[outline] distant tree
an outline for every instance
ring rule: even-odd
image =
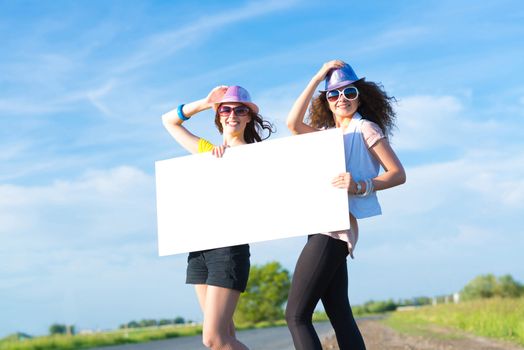
[[[180,316],[177,316],[174,320],[174,324],[184,324],[186,322],[184,318]]]
[[[422,296],[420,297],[416,297],[412,299],[412,305],[418,306],[427,305],[431,304],[431,298]]]
[[[283,305],[287,299],[288,292],[290,285],[290,279],[289,272],[285,269],[277,262],[271,262],[261,266],[255,265],[251,267],[249,279],[247,286],[246,291],[239,300],[235,315],[235,321],[240,322],[248,322],[271,321],[284,318]]]
[[[491,274],[477,276],[464,287],[461,292],[461,298],[464,300],[470,300],[482,298],[490,298],[495,296],[502,297],[518,297],[524,294],[524,289],[523,285],[513,279],[512,275],[505,275],[498,278]]]
[[[128,328],[139,328],[140,326],[140,324],[138,322],[133,320],[134,321],[130,321],[127,325]]]
[[[407,299],[398,299],[400,300],[396,303],[397,305],[398,306],[418,306],[427,305],[431,304],[432,299],[428,297],[422,296],[418,296],[420,297],[415,297]]]
[[[524,286],[518,282],[514,280],[511,275],[504,275],[498,278],[498,286],[496,294],[502,297],[509,297],[514,298],[519,297],[524,294]]]
[[[158,324],[158,322],[156,320],[152,319],[144,319],[139,322],[139,327],[148,327],[157,326]]]
[[[169,319],[162,319],[158,321],[158,325],[160,326],[173,324],[173,320]]]
[[[492,274],[488,274],[484,275],[480,275],[476,277],[472,280],[465,286],[461,292],[461,298],[464,300],[469,300],[483,298],[490,298],[494,296],[496,291],[497,281],[496,277]]]
[[[352,305],[352,312],[354,316],[362,316],[366,314],[367,314],[366,308],[362,305]]]
[[[384,313],[388,311],[392,311],[396,310],[397,306],[397,305],[391,298],[390,300],[384,301],[374,301],[372,300],[365,303],[362,307],[363,308],[358,310],[359,314],[366,313],[376,314],[379,313]]]
[[[49,328],[49,333],[52,335],[63,334],[67,334],[74,335],[75,333],[75,329],[74,325],[56,324],[52,324]]]

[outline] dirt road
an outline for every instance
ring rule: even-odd
[[[422,335],[412,335],[400,334],[376,320],[366,320],[357,322],[365,340],[367,350],[524,350],[524,348],[512,344],[469,335],[462,333],[457,333],[437,327],[433,327]],[[339,350],[333,335],[323,341],[323,349],[328,350]]]

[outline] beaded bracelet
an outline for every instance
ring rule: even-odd
[[[177,109],[177,115],[182,121],[186,121],[189,120],[189,117],[187,117],[183,114],[183,110],[182,109],[184,105],[185,104],[180,104]]]

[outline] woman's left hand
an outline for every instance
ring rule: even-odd
[[[351,174],[348,172],[344,173],[341,173],[337,176],[333,178],[332,183],[333,186],[338,188],[345,189],[348,193],[354,186],[356,189],[356,184],[353,180]]]
[[[218,158],[220,158],[224,156],[225,150],[228,146],[226,145],[221,145],[219,146],[215,146],[212,150],[212,155],[213,155]]]

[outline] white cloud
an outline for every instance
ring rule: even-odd
[[[42,327],[58,320],[78,324],[100,325],[111,327],[131,319],[137,314],[154,316],[161,315],[172,298],[172,290],[183,283],[184,255],[162,260],[157,256],[154,190],[154,178],[135,167],[123,166],[110,169],[87,171],[78,179],[56,181],[48,185],[32,186],[0,185],[0,253],[2,260],[0,267],[0,289],[5,290],[4,305],[16,315],[28,315],[37,308]],[[46,329],[28,325],[26,317],[13,317],[13,322],[8,329],[43,333]],[[139,295],[150,295],[160,285],[165,287],[155,293],[158,297],[154,302],[133,306]],[[192,289],[178,288],[180,300],[187,300],[191,295]],[[198,310],[196,306],[179,305],[182,314],[190,314],[192,308]],[[104,311],[95,315],[89,311],[98,309]],[[26,309],[26,305],[32,305],[33,311]],[[163,281],[168,274],[173,278]]]
[[[187,26],[175,30],[159,33],[149,37],[144,40],[143,45],[124,61],[119,64],[116,72],[123,73],[141,66],[170,56],[188,46],[197,43],[206,36],[212,34],[214,30],[234,23],[264,15],[269,13],[287,8],[295,4],[296,0],[278,1],[273,0],[265,2],[257,1],[248,2],[246,6],[228,9],[218,13],[206,14]]]
[[[405,46],[406,44],[413,45],[416,41],[423,40],[428,40],[432,32],[430,28],[423,26],[411,26],[395,27],[389,28],[373,37],[365,39],[365,43],[355,46],[357,47],[350,52],[352,57],[368,55],[372,53],[385,50],[396,47]]]
[[[87,99],[103,114],[107,116],[112,116],[112,111],[111,113],[110,109],[100,100],[105,96],[111,92],[116,84],[115,78],[111,80],[99,87],[91,90],[86,93]]]
[[[0,113],[5,114],[36,116],[46,114],[57,113],[70,110],[74,108],[78,109],[78,102],[88,101],[92,104],[105,115],[111,115],[110,111],[104,106],[100,100],[112,90],[115,84],[115,80],[111,79],[102,85],[83,89],[72,89],[62,93],[61,88],[56,89],[48,85],[40,91],[22,96],[8,96],[0,100]],[[55,91],[56,93],[49,95],[49,91]],[[33,87],[27,87],[29,91]],[[79,113],[76,109],[75,113]]]
[[[46,247],[53,248],[69,245],[73,248],[93,246],[100,243],[132,238],[139,234],[154,232],[154,181],[152,177],[135,168],[123,166],[105,171],[88,171],[79,179],[72,181],[57,181],[50,185],[29,187],[10,185],[0,186],[0,237],[2,250],[7,253],[12,249],[38,248],[42,250]]]
[[[462,158],[456,160],[410,167],[406,168],[407,176],[407,182],[402,186],[379,193],[384,208],[386,213],[393,216],[402,215],[407,217],[415,215],[439,215],[438,212],[446,213],[459,211],[488,212],[493,214],[508,211],[517,211],[524,208],[524,156],[524,152],[486,151],[480,149],[475,152],[466,153]]]
[[[2,253],[3,259],[13,264],[10,270],[4,272],[0,267],[0,289],[5,292],[2,307],[13,313],[12,323],[2,326],[10,332],[21,330],[32,333],[43,334],[51,322],[61,322],[75,324],[78,329],[97,327],[113,329],[122,323],[135,319],[150,317],[156,319],[181,315],[197,320],[201,319],[197,301],[192,287],[184,285],[186,255],[161,258],[157,256],[154,238],[151,242],[138,242],[129,244],[124,240],[115,246],[105,246],[99,243],[97,247],[78,250],[67,248],[6,255]],[[37,322],[30,325],[27,321],[27,315],[33,314]],[[156,295],[153,299],[144,296]]]
[[[509,120],[501,120],[494,118],[478,118],[478,111],[469,108],[465,101],[455,96],[434,96],[427,95],[423,96],[409,96],[401,99],[397,107],[397,122],[398,130],[394,131],[393,145],[395,149],[420,152],[452,147],[455,151],[462,152],[471,149],[481,149],[482,147],[505,148],[508,144],[520,142],[519,137],[522,121],[517,119]],[[505,134],[507,135],[507,139],[500,138]],[[497,113],[503,113],[502,109]]]
[[[117,77],[139,67],[150,64],[179,52],[183,48],[197,43],[207,36],[212,35],[218,28],[288,8],[296,4],[295,0],[286,1],[250,1],[243,7],[237,7],[217,13],[203,15],[184,27],[174,30],[157,33],[143,39],[140,44],[129,54],[119,59],[115,69],[98,69],[94,75],[82,65],[97,44],[96,40],[86,43],[90,48],[77,51],[73,54],[47,53],[44,48],[41,52],[33,52],[25,59],[4,69],[14,78],[9,82],[25,86],[25,95],[7,95],[0,99],[0,113],[9,114],[37,115],[70,110],[79,102],[88,101],[104,115],[109,116],[126,115],[118,119],[125,121],[129,120],[129,114],[114,110],[109,103],[103,102],[103,97],[108,95],[116,85]],[[84,86],[77,86],[76,77],[88,74],[88,80],[83,76]],[[95,62],[91,61],[88,68]],[[105,28],[102,23],[99,28]],[[128,96],[122,99],[130,100]],[[63,86],[69,86],[66,90]]]
[[[399,131],[395,133],[394,144],[396,149],[418,150],[419,149],[438,148],[444,145],[455,144],[459,144],[462,140],[457,138],[459,134],[460,114],[464,109],[463,104],[456,97],[450,96],[409,96],[400,100],[397,110]]]
[[[29,142],[25,141],[20,141],[20,142],[9,144],[3,144],[0,150],[0,161],[3,162],[11,160],[13,160],[18,157],[29,148]]]

